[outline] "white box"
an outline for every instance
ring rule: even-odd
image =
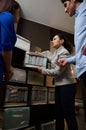
[[[25,56],[24,65],[24,66],[28,67],[32,67],[37,68],[35,67],[40,66],[46,68],[47,68],[48,63],[48,59],[42,55],[37,53],[31,52],[26,52]]]
[[[22,50],[29,52],[30,50],[30,41],[23,37],[17,34],[17,41],[15,45],[15,47],[16,47]]]
[[[17,68],[13,68],[14,70],[14,74],[10,80],[10,81],[17,82],[26,83],[26,70],[21,69]]]
[[[29,125],[30,119],[30,107],[16,107],[14,108],[10,108],[0,109],[0,128],[3,130],[11,130],[20,129],[26,127],[30,126]]]
[[[45,87],[37,86],[33,86],[32,88],[31,101],[32,106],[33,105],[46,104],[47,104],[47,88]]]
[[[28,88],[26,87],[22,87],[10,85],[8,85],[6,86],[5,95],[4,106],[7,107],[20,106],[26,106],[28,101]]]
[[[44,85],[44,75],[41,74],[41,73],[34,71],[32,71],[28,70],[27,83],[27,84],[38,85]]]

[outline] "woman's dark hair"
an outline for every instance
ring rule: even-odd
[[[71,1],[69,0],[59,0],[63,3],[66,1]],[[77,2],[83,2],[83,0],[74,0]]]
[[[59,33],[55,34],[58,35],[61,41],[63,38],[64,42],[64,45],[63,43],[64,48],[65,48],[69,51],[70,55],[73,51],[73,45],[68,41],[67,40],[63,34]]]
[[[15,14],[15,11],[18,9],[20,9],[20,6],[18,2],[14,0],[11,0],[10,6],[6,9],[13,14]]]
[[[17,1],[13,0],[0,0],[0,12],[7,11],[12,12],[10,13],[14,14],[16,10],[20,8],[20,6]]]

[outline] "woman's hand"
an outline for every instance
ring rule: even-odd
[[[43,67],[37,67],[38,71],[42,73],[42,71]]]

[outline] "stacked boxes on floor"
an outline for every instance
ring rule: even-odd
[[[36,70],[36,67],[40,66],[46,68],[48,67],[48,59],[42,55],[37,53],[31,52],[27,53],[29,52],[26,52],[24,63],[25,68],[26,67],[35,69],[35,72],[34,70],[32,71],[29,69],[28,68],[27,75],[27,82],[26,80],[27,84],[28,84],[32,85],[31,90],[31,99],[30,104],[33,105],[47,104],[47,89],[44,84],[45,80],[45,76],[41,74],[41,73]]]
[[[28,87],[25,86],[26,82],[25,77],[26,79],[26,70],[18,69],[14,68],[14,75],[10,82],[5,88],[5,92],[4,96],[5,95],[2,108],[0,110],[0,128],[3,130],[22,129],[21,128],[27,127],[29,126],[30,118],[30,107],[28,105]],[[15,84],[16,83],[20,83],[22,84],[23,81],[23,85],[19,85]],[[24,79],[23,77],[24,75]]]
[[[28,88],[26,87],[15,86],[11,85],[7,85],[6,90],[5,99],[4,106],[6,107],[19,106],[27,106],[28,94]]]
[[[36,86],[32,86],[32,91],[31,96],[32,94],[31,101],[31,105],[38,105],[43,104],[47,104],[47,88],[46,87]]]
[[[50,78],[46,80],[46,76],[44,76],[36,70],[36,67],[39,66],[46,68],[48,67],[48,59],[38,54],[26,52],[25,55],[24,61],[24,65],[21,67],[18,65],[14,65],[14,74],[12,78],[8,84],[5,89],[5,96],[3,102],[4,102],[2,107],[0,110],[0,128],[3,130],[10,130],[21,129],[32,130],[36,130],[35,126],[31,127],[30,122],[30,113],[31,105],[38,105],[50,103],[54,103],[54,86],[53,79]],[[41,130],[43,130],[44,127],[41,127]],[[50,80],[51,82],[51,83],[49,82]]]
[[[21,129],[29,126],[30,118],[30,108],[27,104],[28,100],[28,89],[25,84],[26,84],[26,71],[25,69],[21,69],[17,67],[15,68],[14,69],[14,74],[10,82],[12,83],[10,84],[9,82],[8,84],[5,88],[4,86],[5,89],[3,93],[3,96],[5,96],[0,98],[4,99],[2,101],[2,106],[0,106],[0,129],[4,130],[8,130]],[[17,36],[17,41],[13,51],[12,64],[13,65],[23,65],[25,54],[25,52],[30,50],[30,41],[18,35]],[[19,83],[23,85],[16,84]]]
[[[31,90],[31,99],[30,104],[33,105],[51,104],[54,104],[55,102],[55,92],[54,77],[49,76],[45,76],[38,72],[39,71],[32,71],[28,70],[27,75],[27,84],[31,84],[32,85]],[[50,63],[48,63],[48,59],[43,56],[40,55],[42,54],[38,54],[31,52],[33,53],[29,52],[31,53],[26,53],[25,58],[24,65],[27,67],[31,67],[31,65],[33,69],[34,68],[36,70],[36,67],[39,66],[46,68],[48,68],[49,67],[50,69]],[[55,130],[55,121],[53,121],[43,124],[41,124],[40,130],[51,130],[49,129]]]
[[[30,110],[30,108],[28,107],[20,107],[22,108],[18,107],[11,107],[13,108],[8,108],[0,109],[0,128],[3,130],[7,130],[20,129],[28,126],[29,124]]]

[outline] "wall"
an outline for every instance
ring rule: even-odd
[[[58,32],[62,33],[67,37],[67,41],[68,39],[72,45],[74,43],[73,40],[73,34],[68,33],[63,31],[52,28],[48,26],[43,25],[38,23],[23,19],[24,18],[21,18],[18,25],[17,33],[22,36],[26,38],[31,41],[31,44],[39,47],[42,48],[42,51],[47,50],[51,49],[50,48],[50,40],[54,34],[56,34]]]
[[[43,49],[41,50],[44,50],[49,49],[50,41],[50,37],[49,32],[50,28],[46,26],[40,24],[27,20],[26,20],[22,18],[21,18],[18,25],[18,29],[17,33],[26,38],[30,40],[31,41],[31,45],[32,44],[41,48]]]

